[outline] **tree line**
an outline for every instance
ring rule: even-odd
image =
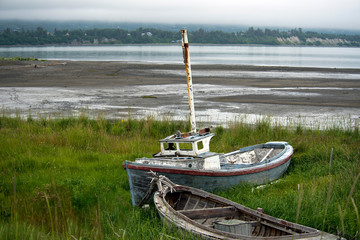
[[[59,30],[55,29],[51,32],[38,26],[36,30],[11,30],[9,27],[0,33],[0,45],[72,45],[95,44],[132,44],[165,43],[175,43],[180,41],[180,36],[179,32],[162,30],[151,28],[141,28],[131,31],[113,28],[84,30],[80,29],[76,30]],[[360,35],[331,34],[308,31],[304,32],[301,28],[284,31],[267,29],[263,29],[250,27],[245,31],[234,32],[212,31],[207,31],[201,28],[188,34],[191,43],[208,44],[251,44],[274,45],[290,45],[341,46],[360,47]]]

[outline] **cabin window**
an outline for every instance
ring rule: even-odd
[[[179,143],[179,146],[180,150],[192,150],[193,149],[192,144],[193,143]]]
[[[198,150],[202,150],[204,147],[204,145],[202,141],[198,141],[200,142],[197,142],[197,148]]]
[[[163,143],[164,149],[167,150],[176,150],[176,145],[173,143]]]

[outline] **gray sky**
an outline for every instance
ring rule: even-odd
[[[179,1],[165,0],[53,0],[0,0],[0,19],[45,20],[88,20],[134,22],[179,23],[224,24],[258,26],[295,27],[309,28],[314,27],[348,29],[360,30],[360,0],[216,0],[185,0]]]

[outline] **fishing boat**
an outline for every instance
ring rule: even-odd
[[[311,240],[320,239],[326,240],[335,239],[338,237],[312,228],[273,217],[264,213],[261,208],[254,210],[224,198],[199,189],[175,184],[167,178],[163,176],[158,176],[152,172],[153,178],[153,184],[156,184],[158,189],[154,195],[154,200],[155,206],[160,216],[166,221],[182,229],[205,238],[216,239],[249,239],[253,240],[258,239],[313,239]]]
[[[216,189],[227,189],[244,183],[257,184],[263,184],[277,179],[285,173],[289,165],[293,151],[292,146],[283,141],[274,141],[247,147],[226,154],[210,152],[210,141],[216,135],[210,132],[209,128],[200,129],[198,132],[196,126],[190,59],[188,48],[188,40],[186,30],[182,30],[182,42],[184,59],[186,70],[190,115],[191,131],[183,133],[179,131],[172,135],[160,140],[160,152],[155,154],[150,158],[138,158],[133,161],[124,161],[123,168],[127,171],[132,199],[132,204],[137,205],[142,202],[150,185],[147,173],[153,171],[165,176],[171,180],[179,184],[202,189],[208,191],[212,191]]]
[[[227,189],[245,183],[260,185],[277,179],[284,174],[290,164],[290,160],[293,153],[293,148],[286,142],[270,142],[243,148],[239,150],[225,154],[219,154],[208,151],[202,151],[196,148],[197,142],[202,141],[204,145],[212,134],[204,135],[198,134],[180,138],[176,138],[176,135],[160,140],[162,151],[154,155],[154,158],[139,158],[134,161],[125,161],[124,166],[127,172],[130,185],[130,190],[132,198],[132,204],[137,205],[141,202],[150,186],[150,180],[148,177],[148,172],[153,171],[165,176],[177,183],[202,189],[208,191],[213,191],[217,189]],[[190,150],[180,149],[181,143],[191,143],[194,147]],[[169,145],[175,145],[173,150],[163,148],[166,143]]]

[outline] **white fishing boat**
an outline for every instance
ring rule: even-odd
[[[273,141],[243,148],[237,150],[226,154],[210,152],[210,141],[215,134],[210,132],[209,128],[202,129],[197,132],[196,125],[190,59],[187,34],[186,30],[182,30],[182,42],[184,59],[186,70],[191,127],[191,131],[183,133],[179,131],[175,134],[160,140],[160,152],[154,154],[152,158],[138,158],[133,161],[125,161],[122,168],[126,169],[128,175],[133,205],[137,205],[141,202],[150,186],[150,181],[147,177],[148,171],[153,171],[165,176],[171,180],[180,184],[211,191],[217,189],[224,189],[233,187],[244,183],[259,184],[263,184],[277,179],[285,173],[290,163],[291,157],[293,153],[293,147],[284,141]]]

